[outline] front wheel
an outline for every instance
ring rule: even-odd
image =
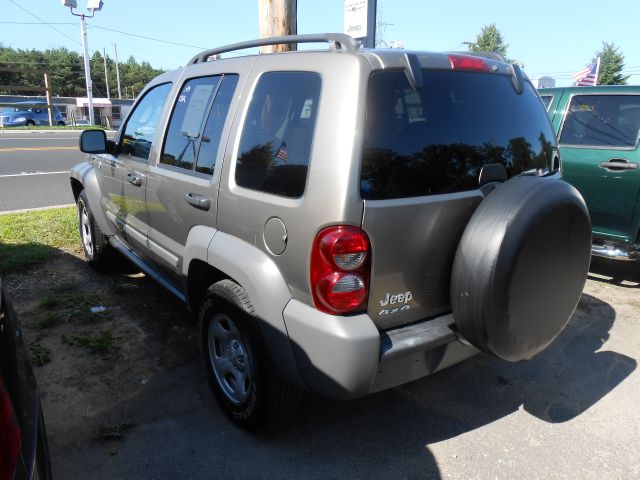
[[[86,192],[82,190],[77,199],[79,231],[83,246],[84,255],[90,265],[98,268],[104,265],[109,254],[109,245],[96,222],[88,203]]]
[[[230,280],[223,280],[212,285],[207,291],[200,307],[199,316],[202,359],[207,370],[209,383],[216,399],[227,416],[241,428],[252,430],[272,421],[279,420],[292,414],[298,405],[300,396],[297,390],[285,383],[277,376],[262,340],[252,304],[243,288]]]

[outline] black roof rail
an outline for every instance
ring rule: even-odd
[[[224,53],[256,47],[272,45],[300,43],[331,43],[331,50],[348,51],[356,51],[358,48],[358,44],[353,38],[348,35],[339,33],[327,33],[323,34],[292,35],[275,37],[267,37],[228,45],[212,49],[206,50],[195,56],[187,64],[193,64],[205,62],[210,57]]]

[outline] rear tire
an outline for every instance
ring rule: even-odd
[[[111,250],[106,238],[102,233],[94,218],[88,203],[86,192],[82,190],[77,199],[78,213],[79,231],[83,246],[84,255],[87,261],[92,267],[101,269],[105,267],[107,262],[111,255]]]
[[[222,280],[210,286],[203,298],[199,312],[200,344],[202,359],[206,369],[210,386],[217,401],[226,415],[242,429],[253,430],[289,417],[297,410],[300,398],[300,392],[279,378],[268,354],[254,313],[254,309],[244,289],[230,280]]]

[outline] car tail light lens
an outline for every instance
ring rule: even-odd
[[[364,231],[358,227],[348,226],[332,226],[324,229],[317,234],[313,245],[311,259],[311,287],[314,304],[321,311],[332,314],[346,314],[365,310],[368,295],[370,275],[370,246],[368,238]]]
[[[14,473],[19,456],[21,436],[19,427],[16,420],[11,400],[0,378],[0,479],[13,479]]]
[[[476,57],[470,55],[454,54],[449,54],[448,56],[451,67],[454,70],[460,70],[484,72],[489,72],[490,70],[488,63],[484,59]]]

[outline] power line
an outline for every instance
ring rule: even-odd
[[[48,25],[46,26],[53,25],[75,25],[75,23],[71,22],[51,22],[47,23],[41,22],[29,22],[7,21],[0,21],[0,24],[24,25]]]
[[[186,44],[177,42],[173,42],[155,38],[145,36],[131,33],[108,28],[95,25],[90,25],[89,24],[90,28],[95,28],[111,32],[125,35],[143,39],[168,44],[203,50],[207,48],[207,47]]]
[[[15,0],[8,0],[13,4],[31,16],[35,18],[55,31],[75,43],[79,45],[81,43],[74,39],[55,27],[42,19],[14,1]]]

